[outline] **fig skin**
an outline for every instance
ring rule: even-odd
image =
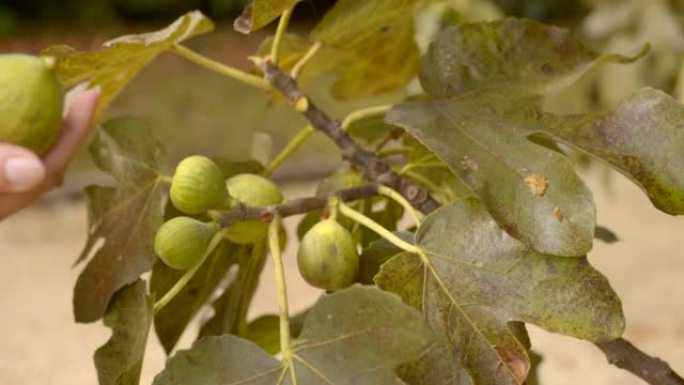
[[[171,182],[170,194],[170,198],[174,206],[183,213],[194,215],[204,214],[208,210],[223,206],[229,197],[226,188],[221,169],[210,159],[204,156],[196,155],[186,158],[178,164]]]
[[[272,181],[259,175],[253,174],[238,174],[226,180],[226,186],[229,196],[238,203],[250,207],[261,207],[280,204],[283,200],[283,196],[281,191]],[[226,231],[226,237],[232,242],[239,244],[252,244],[264,239],[268,232],[268,224],[259,220],[252,220],[234,224],[228,227]]]
[[[346,288],[355,282],[359,266],[359,254],[352,236],[348,230],[332,219],[326,219],[313,226],[304,236],[301,241],[298,252],[297,261],[300,274],[310,285],[330,292]]]
[[[29,149],[41,156],[53,147],[60,135],[64,102],[63,89],[54,69],[55,59],[50,57],[40,57],[18,54],[5,54],[0,56],[0,142],[12,143]]]
[[[184,270],[188,269],[198,262],[205,252],[212,237],[218,230],[218,225],[214,223],[205,223],[195,219],[181,216],[171,219],[163,224],[157,232],[154,245],[155,252],[165,264],[172,268],[180,270]]]

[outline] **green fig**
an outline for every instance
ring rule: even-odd
[[[209,210],[223,205],[227,201],[228,195],[222,173],[219,167],[210,159],[204,156],[197,155],[186,158],[180,162],[176,169],[171,183],[170,194],[170,198],[174,206],[181,211],[187,214],[196,215],[202,214]]]
[[[62,123],[63,106],[64,100],[63,91],[54,69],[55,59],[50,57],[37,57],[19,54],[0,55],[0,142],[6,142],[25,147],[41,155],[53,147],[59,136]]]
[[[341,290],[355,282],[359,266],[359,255],[351,233],[333,219],[326,219],[313,226],[303,237],[300,244],[297,257],[298,267],[301,275],[310,285],[329,291]]]
[[[155,239],[154,248],[156,253],[165,264],[175,269],[181,270],[185,270],[191,267],[198,262],[205,252],[212,237],[219,229],[218,225],[214,223],[205,223],[195,219],[187,217],[177,217],[171,219],[163,224],[157,232]]]
[[[231,198],[244,205],[250,207],[261,207],[279,204],[283,199],[282,193],[276,185],[268,179],[256,174],[239,174],[229,178],[226,182],[226,187]],[[226,237],[231,241],[238,244],[248,244],[255,243],[263,239],[268,232],[268,224],[262,221],[255,220],[233,224],[226,229]]]

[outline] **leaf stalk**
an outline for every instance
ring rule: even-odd
[[[208,58],[180,44],[175,44],[171,47],[171,51],[207,69],[255,87],[267,91],[272,89],[272,88],[269,82],[257,76],[250,74]]]
[[[285,10],[281,15],[271,49],[271,53],[270,56],[272,64],[276,66],[278,65],[281,45],[294,8],[293,7]]]
[[[339,212],[351,219],[365,226],[379,235],[391,243],[405,251],[418,254],[422,253],[422,249],[415,245],[408,243],[394,234],[372,219],[359,212],[342,202],[339,202]]]

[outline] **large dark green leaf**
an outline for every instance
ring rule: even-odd
[[[98,114],[105,110],[127,83],[135,77],[140,70],[162,53],[176,44],[203,33],[213,30],[213,23],[197,10],[186,14],[164,29],[154,32],[120,37],[105,43],[105,48],[101,50],[88,52],[79,52],[68,46],[52,46],[42,53],[58,58],[57,71],[60,79],[67,88],[86,81],[89,87],[100,86],[101,92]]]
[[[109,341],[95,352],[94,358],[100,385],[138,385],[140,377],[147,339],[152,317],[153,298],[147,295],[145,281],[139,281],[123,288],[113,297],[111,304],[104,318],[104,324],[112,329],[113,333]]]
[[[253,0],[244,7],[242,15],[237,18],[234,23],[234,29],[239,32],[247,34],[268,25],[272,21],[279,17],[284,11],[295,6],[299,0]]]
[[[460,100],[454,99],[410,102],[399,105],[389,115],[391,120],[406,127],[443,161],[486,205],[491,214],[508,233],[536,250],[547,253],[565,256],[582,256],[592,248],[595,221],[595,209],[590,191],[576,174],[571,161],[565,156],[537,145],[530,141],[506,120],[498,119],[516,112],[507,109],[505,113],[495,114],[477,98],[469,99]],[[502,103],[509,103],[506,94],[498,97]],[[562,212],[562,219],[554,214]]]
[[[396,385],[395,368],[400,364],[417,358],[432,342],[432,334],[418,312],[402,302],[398,297],[373,287],[354,286],[321,298],[308,314],[301,335],[293,347],[294,375],[299,385],[350,385],[359,384]],[[292,374],[279,362],[251,343],[233,336],[208,337],[197,342],[191,350],[178,352],[168,363],[166,368],[155,380],[154,385],[207,384],[292,384]]]
[[[585,258],[560,258],[535,252],[505,233],[489,215],[482,203],[473,198],[452,203],[439,209],[427,218],[416,234],[416,243],[426,255],[422,256],[404,253],[385,263],[375,281],[380,287],[398,294],[408,303],[422,310],[428,322],[441,338],[423,358],[420,364],[421,370],[411,371],[425,384],[460,384],[461,379],[472,377],[477,384],[523,384],[530,366],[524,341],[520,341],[520,333],[512,328],[511,321],[531,323],[551,331],[593,341],[611,340],[621,335],[624,325],[620,302],[604,277],[590,266]]]
[[[155,260],[153,244],[156,231],[163,221],[165,184],[160,180],[159,168],[163,154],[160,146],[152,137],[150,129],[143,122],[130,118],[120,118],[107,122],[97,133],[90,150],[97,167],[113,176],[117,183],[116,187],[90,186],[86,190],[89,202],[88,223],[88,239],[79,261],[85,260],[90,254],[94,255],[78,278],[74,291],[74,314],[77,322],[92,322],[102,317],[113,294],[126,285],[136,281],[141,274],[150,270]]]
[[[430,98],[400,104],[388,114],[388,121],[403,126],[441,159],[484,203],[494,218],[511,235],[539,252],[565,256],[583,256],[591,249],[595,223],[595,209],[590,191],[575,173],[570,160],[558,152],[536,144],[526,138],[537,128],[519,124],[544,120],[539,101],[544,93],[573,81],[601,60],[626,62],[634,59],[613,55],[602,56],[590,50],[566,30],[522,20],[505,19],[494,22],[471,24],[446,29],[438,38],[424,58],[421,71],[421,81]]]
[[[239,246],[226,242],[222,242],[188,283],[162,310],[155,314],[154,320],[155,330],[159,339],[167,354],[172,351],[189,322],[208,300],[225,277],[231,267],[238,261]],[[182,276],[186,272],[173,269],[163,263],[159,262],[154,265],[151,278],[151,292],[155,293],[157,298],[161,298]]]

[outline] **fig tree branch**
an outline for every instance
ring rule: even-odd
[[[611,364],[628,371],[634,374],[650,384],[655,385],[684,385],[684,379],[675,372],[668,363],[656,357],[653,357],[640,350],[627,340],[621,338],[608,342],[596,343],[597,347],[602,350],[609,362]]]
[[[322,209],[326,207],[331,196],[337,196],[342,201],[349,202],[380,195],[378,184],[367,184],[367,185],[345,189],[326,194],[322,194],[314,197],[301,198],[288,201],[279,205],[260,207],[249,207],[240,205],[230,211],[226,211],[219,214],[219,223],[222,227],[226,227],[232,224],[249,220],[261,220],[265,222],[270,222],[277,215],[284,217],[300,214]]]
[[[387,186],[397,191],[409,201],[415,207],[425,213],[432,212],[440,206],[428,193],[425,189],[394,172],[388,164],[382,160],[374,153],[363,148],[343,130],[340,122],[333,119],[321,110],[312,102],[307,97],[299,87],[295,79],[283,72],[268,60],[264,60],[262,64],[265,79],[281,92],[292,105],[303,105],[302,100],[308,101],[301,112],[309,121],[312,126],[325,134],[333,140],[341,150],[344,158],[359,168],[365,177]]]
[[[330,117],[311,102],[299,87],[295,79],[284,73],[269,61],[265,60],[262,64],[265,79],[284,95],[292,105],[302,105],[301,100],[307,101],[306,106],[301,112],[309,121],[312,126],[324,133],[332,139],[342,151],[343,157],[359,168],[367,178],[394,189],[407,199],[413,206],[425,214],[429,214],[440,206],[423,188],[414,184],[409,180],[391,170],[390,166],[381,159],[374,153],[363,148],[343,130],[340,123]],[[628,371],[643,379],[652,385],[684,385],[684,380],[672,370],[668,364],[661,360],[645,353],[623,338],[604,343],[596,343],[597,347],[603,351],[611,364]]]

